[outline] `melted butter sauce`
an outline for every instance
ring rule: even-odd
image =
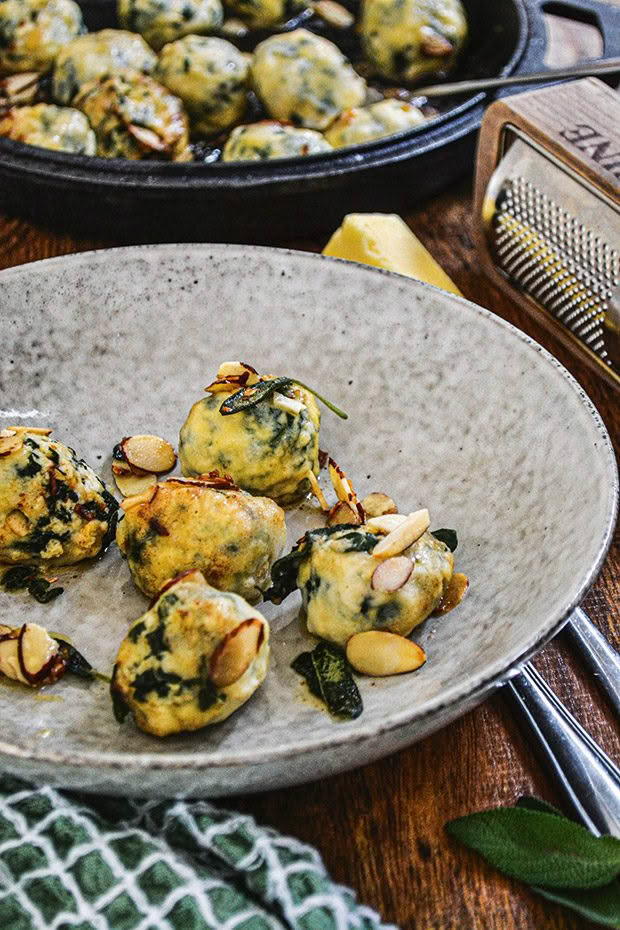
[[[454,573],[447,586],[438,605],[433,612],[431,616],[440,616],[446,614],[457,606],[462,600],[469,586],[469,579],[464,573]]]

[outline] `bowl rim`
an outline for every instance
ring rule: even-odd
[[[109,772],[121,770],[194,771],[264,765],[275,761],[357,744],[455,710],[447,719],[458,717],[458,704],[468,710],[519,672],[521,667],[561,630],[598,575],[610,547],[618,512],[619,486],[618,468],[611,439],[599,413],[585,390],[557,359],[527,334],[489,310],[466,299],[421,281],[383,269],[309,252],[291,249],[221,243],[199,243],[162,243],[92,250],[44,259],[0,271],[0,286],[8,278],[30,273],[45,273],[49,267],[85,263],[106,264],[109,254],[127,255],[163,251],[181,256],[190,248],[223,253],[230,249],[278,255],[287,260],[336,263],[349,273],[385,277],[395,280],[406,289],[432,291],[450,304],[456,304],[462,313],[473,314],[510,333],[543,359],[544,363],[555,370],[591,417],[600,437],[600,454],[605,457],[610,494],[610,502],[596,556],[574,595],[518,653],[508,657],[505,662],[497,661],[470,683],[450,688],[428,700],[422,713],[407,709],[391,714],[381,723],[356,724],[356,730],[347,730],[342,726],[335,727],[333,733],[318,739],[263,749],[259,747],[240,751],[200,751],[190,754],[184,751],[153,753],[85,751],[68,753],[43,750],[24,749],[0,739],[0,757],[69,766],[76,771],[91,768]]]

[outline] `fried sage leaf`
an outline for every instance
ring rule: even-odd
[[[347,719],[356,719],[362,713],[363,707],[361,696],[351,673],[350,667],[343,652],[327,642],[322,641],[310,652],[303,653],[294,660],[291,667],[306,679],[310,691],[323,700],[332,715]]]
[[[451,552],[455,551],[458,545],[457,532],[453,529],[442,528],[431,531],[431,534],[438,540],[447,545]]]
[[[220,406],[219,411],[222,416],[234,414],[253,407],[277,391],[281,392],[289,388],[293,381],[287,377],[278,377],[265,381],[261,381],[254,385],[245,387],[226,398]]]

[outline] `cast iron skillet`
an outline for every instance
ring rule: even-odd
[[[57,153],[0,138],[0,205],[7,212],[90,235],[111,236],[118,242],[181,241],[224,241],[264,243],[315,236],[337,227],[345,212],[377,210],[402,211],[404,207],[433,194],[469,170],[473,162],[476,135],[489,95],[481,94],[449,102],[443,113],[429,124],[398,136],[353,148],[303,158],[253,163],[174,164],[149,161],[112,160]],[[547,42],[542,12],[558,13],[597,26],[603,35],[604,56],[620,55],[620,7],[595,0],[466,0],[471,39],[454,78],[541,71]],[[114,3],[86,0],[84,11],[89,29],[115,24]]]

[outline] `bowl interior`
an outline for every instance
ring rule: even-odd
[[[357,722],[338,724],[306,701],[290,660],[312,642],[296,620],[297,596],[264,611],[273,621],[273,658],[267,683],[241,711],[220,726],[160,742],[115,721],[105,685],[88,686],[67,677],[38,700],[27,688],[0,687],[1,749],[106,767],[108,759],[123,757],[130,773],[132,761],[158,758],[161,764],[205,764],[218,759],[241,765],[279,755],[360,739],[408,722],[413,740],[417,721],[457,704],[502,676],[512,665],[544,642],[591,583],[608,545],[615,513],[617,475],[609,439],[591,403],[563,368],[527,337],[473,304],[400,276],[303,253],[235,246],[153,246],[79,255],[18,267],[0,275],[3,295],[0,428],[14,422],[52,426],[56,437],[72,446],[111,484],[111,449],[121,436],[150,431],[176,442],[183,419],[222,359],[243,358],[262,370],[294,375],[318,388],[350,413],[345,423],[323,409],[321,443],[347,471],[361,495],[375,489],[391,493],[402,510],[428,506],[434,527],[455,527],[460,534],[455,565],[471,579],[467,598],[453,613],[426,621],[414,634],[429,654],[427,664],[413,675],[359,682],[366,708]],[[99,670],[109,673],[127,624],[147,608],[115,546],[99,561],[62,571],[65,594],[49,605],[39,606],[25,595],[0,592],[0,617],[14,626],[31,619],[68,635]],[[320,523],[314,508],[307,506],[289,514],[289,544],[307,527]]]

